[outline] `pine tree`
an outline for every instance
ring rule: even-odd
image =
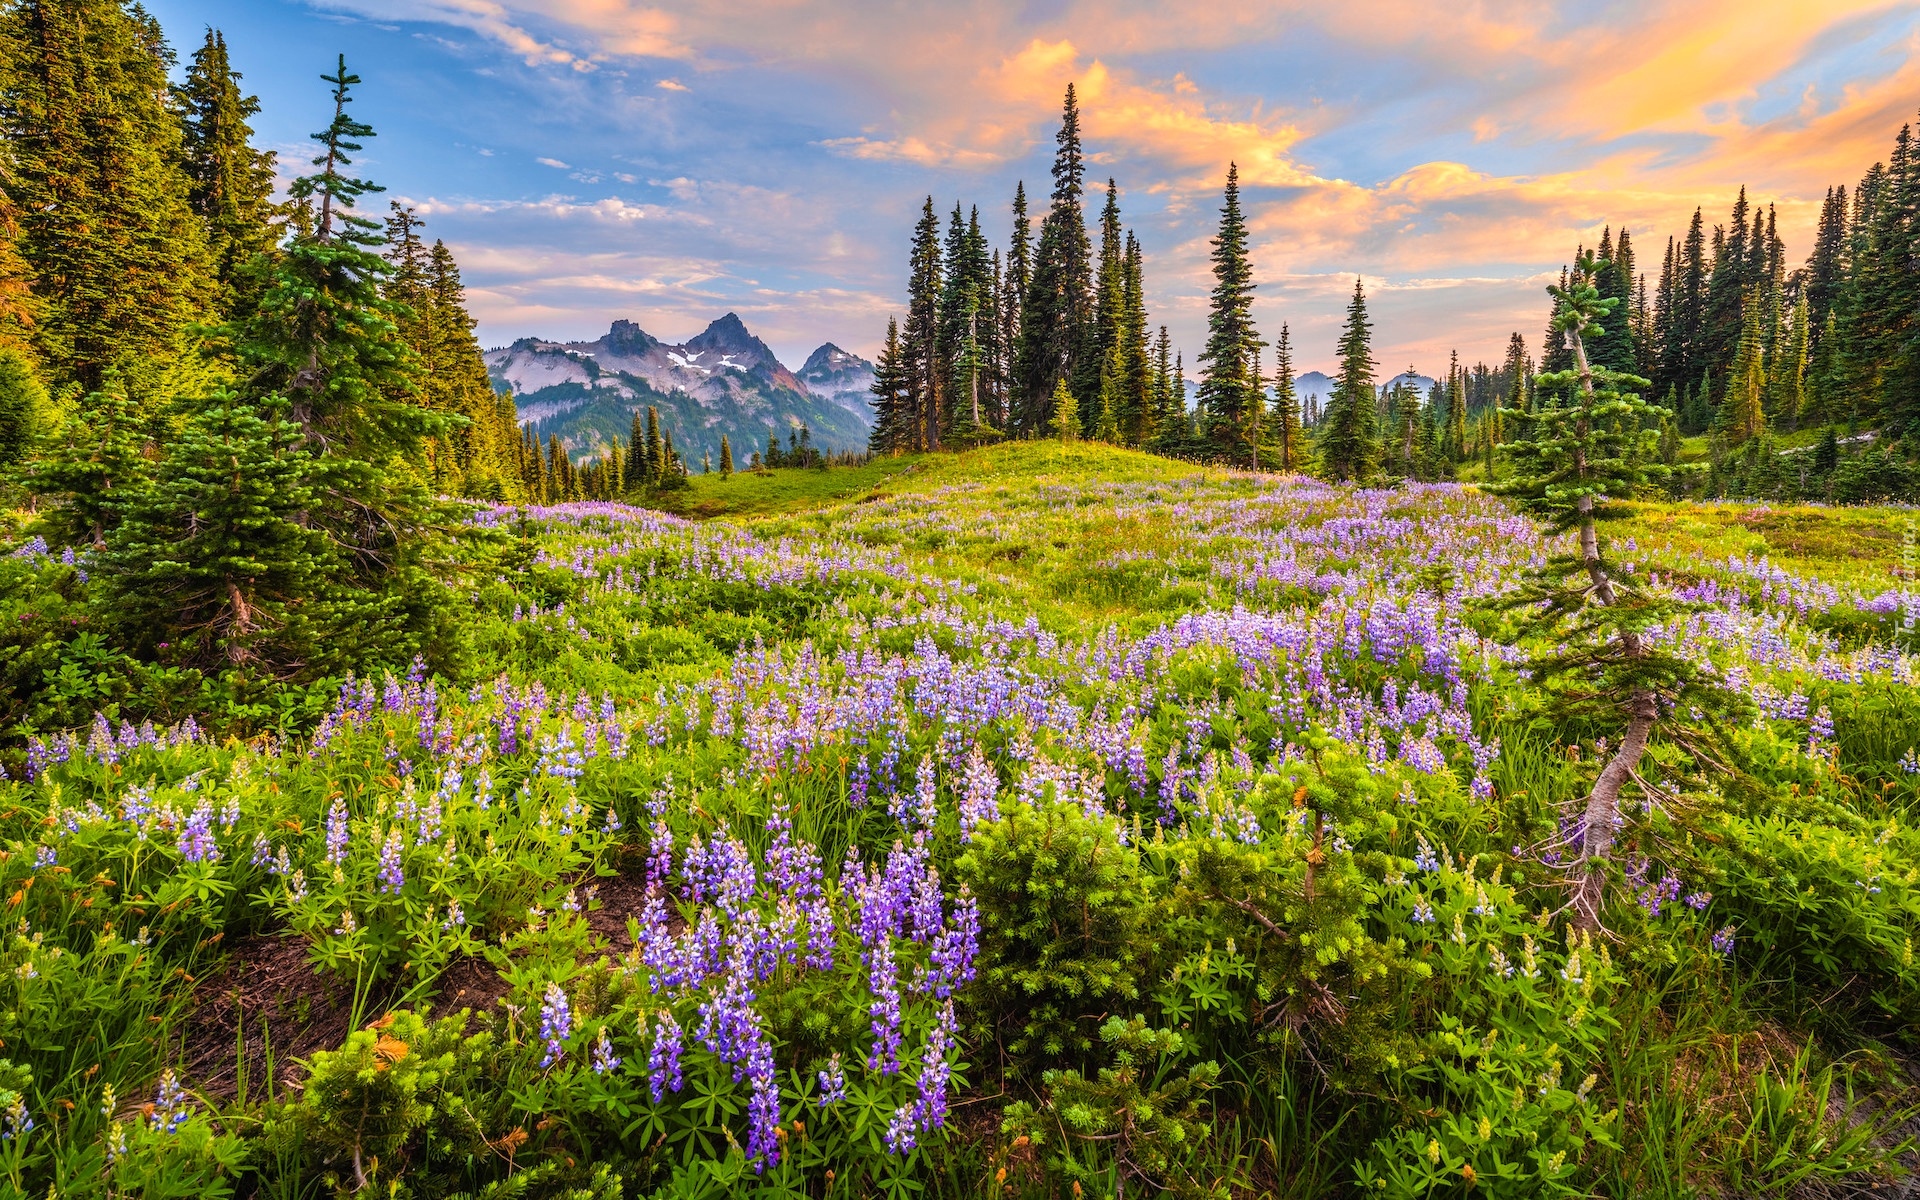
[[[643,489],[647,474],[645,460],[646,438],[644,419],[640,411],[636,409],[631,417],[623,473],[628,488],[634,490]]]
[[[720,447],[720,474],[723,479],[729,478],[734,471],[734,461],[729,439],[726,435],[722,433]]]
[[[1802,300],[1809,310],[1808,323],[1815,344],[1838,300],[1845,273],[1845,252],[1847,237],[1847,188],[1842,185],[1827,190],[1818,221],[1814,246],[1806,265]]]
[[[1173,420],[1172,398],[1173,394],[1172,353],[1168,328],[1163,324],[1159,329],[1152,353],[1151,398],[1148,429],[1145,444],[1156,444],[1162,432]]]
[[[1200,361],[1205,364],[1198,400],[1204,415],[1206,437],[1213,454],[1232,464],[1250,463],[1253,446],[1251,435],[1257,392],[1248,375],[1249,354],[1260,344],[1252,323],[1251,304],[1254,285],[1247,255],[1247,232],[1239,201],[1237,164],[1230,164],[1224,192],[1219,229],[1213,241],[1212,261],[1215,284],[1210,297],[1208,339]]]
[[[201,374],[193,362],[190,329],[213,314],[205,236],[191,206],[179,115],[173,111],[167,74],[172,59],[156,22],[141,9],[118,0],[20,0],[0,8],[0,129],[9,150],[3,186],[39,311],[31,334],[50,385],[100,394],[111,370],[139,405],[194,389]]]
[[[1322,423],[1320,454],[1323,472],[1336,481],[1362,481],[1374,475],[1380,466],[1373,373],[1375,366],[1370,354],[1370,329],[1362,281],[1357,279],[1338,346],[1339,364],[1338,372]]]
[[[1093,325],[1092,251],[1083,216],[1084,168],[1075,88],[1068,85],[1052,174],[1054,184],[1051,209],[1042,223],[1030,283],[1021,306],[1021,327],[1015,386],[1015,432],[1034,435],[1048,429],[1058,407],[1052,401],[1055,383],[1064,377],[1091,400],[1101,360],[1083,361]],[[1090,367],[1094,379],[1086,380]]]
[[[1283,473],[1299,473],[1308,470],[1305,432],[1302,424],[1300,403],[1295,388],[1288,326],[1284,321],[1277,341],[1271,427],[1274,452],[1270,457],[1271,464]]]
[[[1467,426],[1465,389],[1457,351],[1451,352],[1446,394],[1447,411],[1446,451],[1451,462],[1458,463],[1467,458],[1466,435]]]
[[[175,96],[182,117],[184,170],[189,180],[188,202],[204,227],[216,312],[223,321],[236,322],[257,298],[264,265],[256,260],[272,254],[279,238],[272,196],[276,164],[273,152],[254,150],[249,120],[261,110],[257,98],[240,92],[240,74],[231,67],[223,34],[210,28]]]
[[[474,329],[477,321],[468,312],[463,280],[453,253],[438,239],[427,253],[426,301],[433,315],[429,325],[432,340],[420,355],[432,365],[422,385],[428,394],[428,407],[461,418],[462,423],[447,442],[461,482],[461,495],[496,500],[515,498],[510,493],[512,447],[518,436],[518,418],[511,404],[502,404],[491,382]]]
[[[1605,722],[1621,730],[1615,751],[1593,783],[1579,818],[1572,905],[1576,924],[1584,929],[1600,928],[1613,850],[1624,819],[1620,795],[1636,771],[1662,713],[1686,712],[1693,707],[1722,711],[1732,702],[1708,674],[1650,637],[1650,630],[1674,618],[1684,606],[1641,590],[1608,562],[1597,524],[1615,514],[1602,509],[1599,498],[1628,499],[1666,476],[1653,451],[1649,420],[1667,415],[1622,387],[1645,387],[1647,381],[1589,364],[1584,341],[1590,331],[1599,336],[1616,305],[1590,282],[1554,291],[1560,314],[1554,332],[1564,335],[1575,364],[1570,378],[1543,382],[1571,396],[1566,406],[1535,409],[1536,438],[1507,446],[1515,474],[1491,490],[1516,498],[1525,509],[1549,520],[1555,529],[1578,531],[1578,552],[1553,557],[1500,605],[1517,614],[1535,644],[1549,646],[1530,666],[1560,710],[1555,719]],[[1598,264],[1588,256],[1580,275],[1590,280]]]
[[[1810,330],[1807,316],[1808,302],[1804,299],[1794,305],[1787,336],[1769,362],[1768,383],[1768,410],[1776,424],[1788,430],[1796,428],[1807,403],[1805,381],[1809,355]]]

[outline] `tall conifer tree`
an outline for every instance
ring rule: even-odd
[[[273,252],[278,236],[273,200],[275,154],[253,149],[250,119],[259,113],[259,100],[240,91],[240,74],[231,67],[223,33],[209,29],[177,93],[184,131],[184,167],[190,183],[187,199],[204,227],[217,314],[226,321],[236,321],[256,298],[265,273],[255,259]]]
[[[1375,474],[1379,466],[1379,445],[1373,372],[1376,367],[1370,353],[1370,328],[1362,280],[1357,279],[1338,346],[1339,368],[1323,420],[1320,441],[1321,468],[1335,481],[1361,481]]]
[[[1200,359],[1205,366],[1198,399],[1204,414],[1206,436],[1211,452],[1229,463],[1251,465],[1253,423],[1258,396],[1249,372],[1249,352],[1259,343],[1250,312],[1254,286],[1247,250],[1247,231],[1239,200],[1237,164],[1230,164],[1224,190],[1220,221],[1211,256],[1215,282],[1210,298],[1207,342]]]

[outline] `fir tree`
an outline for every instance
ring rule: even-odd
[[[1282,473],[1299,473],[1308,470],[1305,432],[1302,424],[1301,409],[1295,386],[1291,355],[1289,326],[1284,321],[1276,344],[1276,354],[1271,428],[1274,451],[1270,461]]]
[[[1323,471],[1335,481],[1358,481],[1368,479],[1378,470],[1379,454],[1373,374],[1375,365],[1370,354],[1370,330],[1362,281],[1357,280],[1338,347],[1339,369],[1324,417],[1320,441],[1320,454]]]
[[[332,584],[342,567],[327,534],[306,518],[319,501],[316,460],[302,449],[299,426],[263,416],[230,393],[216,393],[174,440],[151,484],[135,491],[100,560],[106,602],[133,644],[151,653],[157,643],[169,643],[168,661],[189,665],[242,667],[258,663],[277,675],[352,661],[339,637],[341,598]]]
[[[1576,826],[1572,905],[1577,926],[1600,928],[1611,858],[1623,820],[1622,790],[1638,778],[1637,769],[1662,713],[1724,706],[1725,697],[1708,674],[1651,637],[1651,630],[1676,616],[1681,606],[1640,590],[1610,564],[1597,526],[1614,514],[1600,506],[1601,498],[1628,499],[1666,474],[1652,452],[1649,419],[1667,415],[1623,387],[1647,387],[1646,380],[1590,365],[1584,345],[1587,335],[1604,336],[1602,323],[1616,309],[1615,297],[1602,297],[1591,281],[1553,290],[1559,313],[1555,323],[1575,362],[1571,377],[1550,381],[1570,395],[1567,405],[1534,410],[1535,438],[1507,445],[1515,473],[1492,490],[1518,499],[1524,508],[1549,520],[1555,529],[1578,531],[1577,552],[1556,556],[1530,576],[1527,584],[1502,602],[1548,650],[1531,667],[1561,711],[1557,718],[1603,721],[1621,731],[1615,749],[1592,785]],[[1588,255],[1577,278],[1590,281],[1598,264]]]
[[[910,367],[905,358],[897,320],[890,317],[885,344],[876,364],[874,382],[871,386],[875,419],[869,437],[869,451],[878,454],[895,454],[911,449],[913,433],[913,417]]]
[[[63,542],[87,541],[98,549],[106,545],[106,536],[118,519],[122,497],[137,492],[151,472],[137,407],[118,375],[110,372],[102,391],[88,395],[77,411],[67,417],[55,446],[32,465],[29,490],[59,499],[60,506],[48,516],[49,529]]]
[[[1154,397],[1153,365],[1148,340],[1148,315],[1145,307],[1143,257],[1139,242],[1130,231],[1127,241],[1123,304],[1122,344],[1124,349],[1126,382],[1119,420],[1123,440],[1130,445],[1142,445],[1151,437],[1157,412]]]
[[[1205,420],[1206,436],[1212,452],[1231,464],[1250,463],[1253,444],[1251,433],[1258,392],[1249,377],[1250,352],[1260,344],[1252,323],[1251,304],[1254,285],[1247,255],[1247,232],[1239,201],[1237,164],[1229,164],[1218,231],[1213,241],[1212,261],[1215,284],[1210,297],[1207,344],[1201,356],[1204,370],[1198,398]]]
[[[59,421],[59,415],[28,356],[20,347],[0,345],[0,471],[13,466],[25,458],[43,436],[53,433]]]
[[[258,100],[239,89],[240,74],[231,67],[223,33],[209,29],[176,95],[182,118],[184,168],[189,181],[188,202],[205,230],[217,314],[227,322],[237,321],[256,299],[263,272],[257,260],[274,252],[278,236],[273,200],[275,154],[253,149],[249,120],[260,112]]]
[[[111,370],[139,404],[197,386],[189,329],[212,315],[205,236],[190,204],[181,123],[173,109],[167,73],[173,61],[153,17],[119,0],[19,0],[0,9],[0,124],[9,150],[4,193],[19,230],[18,250],[29,265],[38,318],[31,332],[49,383],[100,394]]]
[[[1021,326],[1015,385],[1015,431],[1024,434],[1045,432],[1058,409],[1052,400],[1056,381],[1065,378],[1091,400],[1101,362],[1096,357],[1090,364],[1083,361],[1093,323],[1092,251],[1083,216],[1084,165],[1075,88],[1068,85],[1053,170],[1052,205],[1041,227],[1031,280],[1021,306]],[[1086,380],[1090,368],[1094,379]]]
[[[1787,335],[1770,359],[1768,377],[1768,411],[1776,423],[1788,430],[1796,428],[1807,402],[1805,383],[1809,352],[1810,332],[1807,314],[1809,303],[1804,299],[1794,306]]]
[[[1737,446],[1763,433],[1766,426],[1764,407],[1765,395],[1765,369],[1760,306],[1756,292],[1749,290],[1745,317],[1719,424],[1726,434],[1731,445]]]
[[[938,221],[929,195],[914,234],[910,258],[908,316],[903,342],[909,391],[912,438],[905,448],[920,450],[937,449],[943,380],[939,352],[939,303],[942,279],[942,265]]]
[[[640,457],[641,475],[640,480],[641,486],[648,488],[656,487],[666,471],[666,460],[657,407],[649,404],[646,415],[644,448]]]
[[[734,471],[734,461],[729,439],[726,434],[722,434],[720,445],[720,474],[723,479],[729,478]]]
[[[1061,441],[1074,441],[1079,437],[1080,421],[1076,399],[1063,376],[1057,380],[1052,398],[1052,427]]]

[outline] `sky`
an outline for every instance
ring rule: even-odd
[[[379,131],[356,166],[422,215],[461,261],[484,346],[523,337],[594,338],[619,316],[674,342],[733,310],[792,367],[825,340],[872,357],[905,297],[908,237],[928,194],[941,213],[976,204],[995,244],[1005,245],[1016,181],[1043,211],[1064,88],[1077,83],[1092,180],[1117,179],[1123,218],[1143,242],[1150,315],[1192,359],[1204,341],[1210,246],[1228,162],[1237,162],[1252,234],[1257,322],[1267,337],[1290,324],[1298,369],[1327,369],[1356,277],[1366,285],[1381,370],[1443,370],[1450,352],[1496,364],[1515,329],[1537,355],[1549,279],[1605,226],[1631,228],[1642,268],[1657,279],[1660,254],[1698,205],[1723,223],[1738,188],[1776,208],[1791,262],[1804,261],[1825,188],[1859,179],[1920,105],[1920,1],[1742,0],[1556,3],[1543,0],[1301,0],[1297,3],[1033,0],[699,0],[145,0],[185,61],[210,26],[224,31],[245,88],[261,98],[257,138],[297,174],[330,114],[320,79],[341,52],[362,80],[353,110]]]

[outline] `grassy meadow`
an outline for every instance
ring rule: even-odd
[[[692,477],[663,513],[607,503],[476,510],[462,539],[471,643],[460,673],[338,679],[312,715],[243,738],[111,721],[30,740],[0,780],[0,888],[12,926],[0,964],[0,1191],[26,1196],[802,1197],[1841,1196],[1906,1186],[1920,1093],[1920,757],[1915,654],[1900,642],[1907,510],[1636,504],[1611,530],[1624,577],[1690,605],[1654,634],[1740,694],[1740,721],[1657,734],[1630,790],[1603,931],[1578,931],[1565,911],[1570,822],[1617,730],[1556,692],[1498,606],[1562,542],[1475,489],[1429,483],[1375,491],[1196,467],[1106,446],[1044,442],[838,468]],[[8,560],[53,590],[76,568],[46,553]]]

